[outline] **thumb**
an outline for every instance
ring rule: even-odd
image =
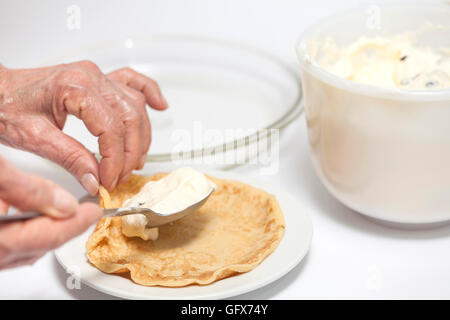
[[[93,154],[80,143],[71,137],[65,134],[60,130],[55,127],[49,127],[49,131],[46,135],[46,140],[37,151],[39,155],[48,159],[58,164],[71,173],[90,194],[94,195],[98,193],[99,184],[98,171],[98,162]]]
[[[61,187],[49,180],[44,179],[38,176],[23,172],[13,166],[4,159],[0,157],[0,199],[9,204],[23,211],[38,211],[54,217],[64,217],[69,216],[75,213],[78,207],[78,203],[75,197]]]

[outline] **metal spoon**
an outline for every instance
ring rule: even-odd
[[[134,214],[144,214],[147,218],[148,222],[147,227],[158,227],[180,219],[198,210],[207,200],[214,191],[213,188],[206,197],[180,211],[171,214],[165,215],[155,212],[148,208],[134,207],[116,208],[104,209],[104,217],[116,217]],[[26,220],[42,216],[45,216],[38,212],[18,212],[14,210],[5,215],[0,215],[0,223],[13,222],[13,221]],[[79,201],[80,203],[91,202],[98,203],[98,197],[94,197],[89,195],[85,195]]]

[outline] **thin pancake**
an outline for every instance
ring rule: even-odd
[[[284,220],[282,212],[275,197],[261,190],[237,181],[225,180],[207,177],[217,185],[217,189],[201,209],[185,218],[159,228],[159,238],[155,241],[146,241],[136,237],[128,238],[121,233],[121,218],[103,218],[87,241],[86,247],[89,261],[100,270],[107,273],[129,273],[132,280],[140,285],[176,287],[197,284],[205,285],[224,278],[252,270],[274,251],[284,234]],[[106,208],[120,207],[123,201],[137,193],[146,182],[160,179],[166,175],[162,173],[149,177],[133,175],[109,194],[104,188],[100,194],[100,205]]]

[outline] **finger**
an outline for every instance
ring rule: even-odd
[[[145,105],[145,98],[138,100],[134,100],[117,86],[115,82],[108,80],[101,89],[102,95],[107,103],[113,106],[114,111],[118,114],[125,128],[124,141],[124,164],[122,172],[118,181],[125,179],[132,170],[137,168],[140,164],[141,156],[143,152],[142,135],[143,120],[146,116]]]
[[[5,160],[0,157],[0,166],[1,170],[0,179],[0,198],[5,202],[23,211],[38,211],[54,217],[66,217],[74,214],[78,207],[78,201],[68,192],[51,181],[43,178],[20,171]]]
[[[14,222],[2,227],[0,235],[0,239],[2,243],[6,243],[10,252],[16,251],[18,255],[22,256],[25,254],[38,254],[55,249],[70,239],[84,232],[87,228],[100,219],[103,215],[103,211],[98,205],[91,203],[81,204],[76,213],[68,219],[55,219],[48,217],[41,217],[21,222]]]
[[[146,157],[151,141],[151,131],[150,122],[145,107],[145,98],[143,94],[118,82],[113,81],[114,85],[118,87],[124,94],[128,102],[133,105],[139,121],[139,125],[132,126],[137,131],[132,134],[138,134],[137,139],[130,137],[130,141],[134,141],[132,145],[125,142],[125,156],[127,159],[127,152],[131,152],[129,146],[131,146],[133,153],[133,165],[128,167],[129,170],[142,168],[145,163]],[[139,148],[141,152],[138,152]]]
[[[60,130],[55,127],[50,123],[44,123],[40,125],[45,127],[46,135],[32,138],[37,141],[36,146],[35,153],[60,165],[73,175],[88,192],[93,195],[97,194],[99,186],[99,165],[97,160],[93,154],[80,143]],[[40,139],[45,139],[45,141],[40,141]]]
[[[29,235],[30,240],[39,238],[39,234],[44,230],[52,230],[51,234],[45,237],[41,237],[42,241],[34,241],[30,249],[37,248],[35,249],[44,248],[51,250],[56,248],[72,238],[82,233],[94,223],[103,217],[103,209],[98,205],[91,203],[87,203],[80,205],[75,215],[74,215],[68,219],[61,220],[57,220],[47,217],[37,218],[33,226],[31,225],[33,221],[27,221],[30,225],[24,227],[25,233]]]
[[[167,109],[168,105],[166,100],[162,94],[159,86],[157,82],[150,78],[142,74],[137,72],[130,68],[126,67],[114,71],[108,74],[108,77],[141,92],[145,95],[147,103],[154,109],[159,110],[163,110]]]
[[[0,215],[6,214],[7,213],[9,208],[9,204],[6,202],[0,199]]]
[[[147,159],[147,155],[151,142],[151,136],[152,138],[151,131],[151,124],[148,118],[146,118],[144,122],[144,126],[143,130],[145,131],[145,139],[143,140],[144,146],[144,152],[141,157],[139,169],[141,169],[143,168],[145,164]]]
[[[93,135],[98,137],[99,151],[102,157],[99,168],[99,176],[101,184],[105,186],[108,190],[112,190],[115,186],[123,169],[124,161],[124,127],[122,122],[111,108],[103,99],[99,94],[90,89],[74,86],[72,87],[68,86],[64,92],[61,103],[64,106],[68,113],[74,115],[82,120],[88,129]]]
[[[32,265],[44,255],[45,254],[38,254],[40,255],[30,257],[13,260],[14,261],[10,262],[6,265],[0,265],[0,270],[8,269],[10,268],[14,268],[22,266],[30,266]]]
[[[151,124],[148,118],[146,118],[143,125],[143,129],[145,133],[145,137],[143,140],[144,147],[143,148],[144,151],[142,155],[141,154],[140,164],[138,168],[138,169],[142,169],[144,166],[146,162],[147,158],[147,154],[150,146],[151,140]]]

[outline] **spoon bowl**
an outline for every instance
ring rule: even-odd
[[[194,212],[200,208],[207,200],[214,191],[213,188],[204,198],[180,211],[168,214],[162,214],[154,211],[148,208],[136,207],[113,208],[109,209],[104,209],[104,217],[113,217],[124,216],[134,214],[142,214],[146,216],[148,222],[146,226],[147,228],[157,227],[173,222],[182,218]]]

